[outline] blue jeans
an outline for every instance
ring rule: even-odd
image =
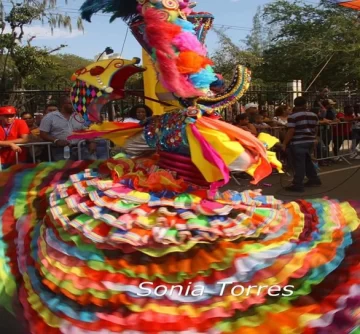
[[[320,181],[315,167],[311,158],[311,154],[314,148],[314,143],[305,143],[301,144],[292,144],[289,146],[289,150],[291,162],[294,172],[293,185],[299,188],[303,189],[303,183],[305,176],[307,177],[310,182],[315,182]]]
[[[98,160],[104,160],[108,159],[108,148],[107,143],[105,140],[101,140],[96,142],[96,155]]]

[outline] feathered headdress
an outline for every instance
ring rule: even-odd
[[[223,78],[216,75],[213,69],[211,60],[207,58],[207,51],[204,45],[205,36],[211,27],[214,17],[209,13],[202,12],[198,13],[193,12],[196,3],[189,0],[86,0],[81,9],[83,19],[90,21],[92,15],[97,12],[112,13],[111,22],[116,18],[120,18],[128,24],[135,37],[152,58],[161,85],[180,101],[189,101],[182,105],[192,104],[196,101],[201,104],[205,103],[209,107],[220,109],[225,105],[229,105],[239,98],[246,89],[249,76],[236,76],[233,86],[226,90]],[[217,92],[215,101],[213,96],[215,89]],[[227,93],[223,96],[222,91]]]
[[[90,22],[92,14],[99,12],[113,13],[112,19],[121,18],[131,26],[136,17],[141,17],[143,34],[142,38],[146,40],[147,50],[152,57],[161,82],[169,91],[182,98],[189,98],[201,96],[206,96],[210,86],[216,79],[211,60],[206,57],[207,53],[206,49],[199,39],[203,34],[197,35],[196,25],[187,20],[187,16],[191,13],[195,4],[187,0],[164,0],[160,1],[138,0],[87,0],[81,7],[82,17]]]
[[[99,0],[88,0],[83,3],[80,9],[82,18],[87,21],[91,23],[91,16],[98,12],[109,13],[113,14],[110,20],[111,22],[118,18],[122,18],[126,23],[130,21],[138,15],[137,6],[138,4],[136,0]]]

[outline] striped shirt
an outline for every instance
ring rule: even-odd
[[[288,120],[287,127],[296,129],[294,135],[291,140],[291,144],[296,144],[311,143],[315,142],[317,132],[318,118],[316,114],[312,112],[305,110],[298,110],[289,115]]]

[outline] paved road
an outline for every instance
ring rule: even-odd
[[[328,167],[321,168],[320,175],[323,184],[321,187],[308,189],[303,193],[293,193],[285,191],[283,188],[291,183],[291,177],[284,175],[273,175],[264,180],[257,186],[250,185],[248,181],[242,180],[238,180],[241,184],[241,186],[232,181],[228,188],[235,189],[239,191],[249,189],[262,189],[264,194],[268,195],[272,195],[279,199],[286,201],[290,201],[294,199],[303,198],[320,198],[327,197],[342,200],[360,200],[360,160],[353,160],[350,165],[345,162],[340,162]],[[270,184],[272,186],[266,186]]]
[[[285,176],[273,175],[262,182],[261,182],[260,186],[249,186],[248,181],[241,180],[239,181],[243,184],[240,186],[233,182],[228,187],[240,191],[250,188],[257,189],[262,188],[264,194],[273,195],[278,198],[287,201],[298,198],[312,198],[327,197],[342,200],[360,200],[360,159],[352,162],[351,166],[343,162],[335,164],[331,167],[323,168],[320,173],[326,173],[320,176],[324,186],[307,190],[304,194],[294,194],[287,192],[282,188],[290,182],[290,178]],[[23,334],[28,334],[24,329],[22,322],[16,320],[4,310],[0,310],[0,333]],[[337,172],[333,173],[333,171],[339,169],[348,169]],[[264,183],[273,185],[271,187],[263,186]]]

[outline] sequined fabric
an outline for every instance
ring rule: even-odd
[[[148,146],[169,152],[184,154],[189,154],[189,148],[185,128],[185,120],[187,116],[185,111],[177,111],[154,117],[145,125],[145,138]]]

